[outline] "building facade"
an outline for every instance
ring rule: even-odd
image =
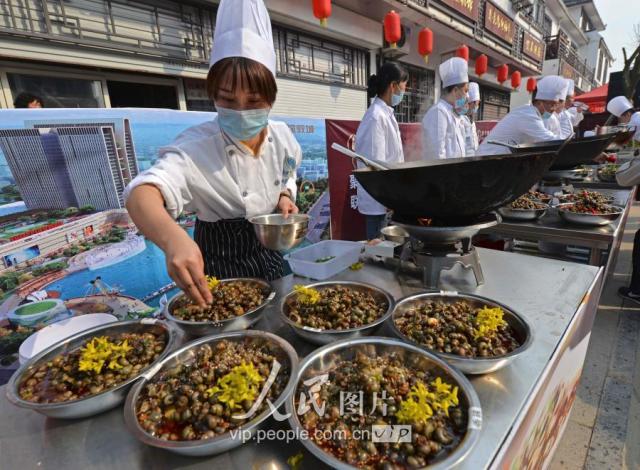
[[[274,43],[277,55],[277,81],[279,92],[273,113],[291,116],[360,119],[367,107],[366,87],[369,75],[385,60],[398,60],[406,66],[410,75],[407,98],[396,112],[400,122],[416,122],[439,96],[440,81],[437,72],[438,65],[453,55],[459,45],[466,44],[470,51],[471,78],[480,84],[482,100],[480,118],[493,119],[501,117],[510,109],[512,92],[509,80],[501,84],[496,81],[496,67],[505,64],[525,77],[541,75],[545,59],[545,36],[553,36],[553,8],[538,0],[335,0],[327,29],[322,27],[312,13],[311,2],[296,0],[265,0],[274,24]],[[215,0],[173,1],[78,0],[71,3],[61,0],[21,0],[8,3],[0,12],[0,107],[10,107],[21,90],[43,95],[47,106],[82,107],[113,107],[128,106],[161,107],[188,110],[212,110],[206,91],[205,83],[217,5]],[[396,10],[402,18],[403,38],[396,50],[384,43],[382,23],[385,13]],[[422,27],[428,27],[434,32],[434,49],[427,64],[418,52],[417,37]],[[489,71],[481,76],[475,76],[473,63],[480,54],[488,55]],[[563,3],[559,0],[547,0],[546,4]],[[547,20],[552,24],[547,34]]]

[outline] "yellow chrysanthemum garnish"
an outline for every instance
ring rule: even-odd
[[[315,289],[300,285],[294,286],[294,290],[297,294],[297,301],[302,304],[316,304],[320,299],[320,293]]]
[[[108,369],[115,370],[122,368],[119,360],[126,357],[126,353],[133,348],[127,344],[127,340],[120,343],[115,343],[104,337],[95,337],[82,348],[79,363],[79,371],[92,371],[99,375],[106,363]]]
[[[219,285],[220,281],[214,276],[206,276],[207,284],[209,289],[212,290],[213,290]]]
[[[444,382],[438,377],[427,386],[420,382],[413,386],[407,396],[407,398],[400,403],[400,407],[395,416],[398,418],[399,422],[408,424],[425,423],[432,417],[434,413],[440,410],[449,416],[449,408],[458,406],[459,402],[458,397],[458,388]]]
[[[259,386],[264,380],[252,363],[247,364],[243,362],[241,365],[235,367],[228,373],[219,379],[216,385],[206,390],[205,395],[210,398],[215,395],[218,401],[226,406],[231,410],[236,410],[241,408],[241,403],[246,400],[253,402],[259,394]]]
[[[497,330],[501,326],[505,325],[506,323],[503,318],[504,313],[502,309],[498,307],[494,308],[488,308],[486,306],[478,312],[475,321],[477,327],[475,331],[475,335],[476,339],[485,336],[492,336]]]

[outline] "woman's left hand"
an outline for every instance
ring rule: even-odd
[[[281,195],[278,204],[278,211],[282,213],[285,219],[288,218],[289,214],[297,214],[299,211],[298,207],[294,203],[288,196]]]

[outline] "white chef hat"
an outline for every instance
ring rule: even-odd
[[[454,85],[465,83],[469,82],[468,75],[468,64],[466,60],[458,57],[453,57],[442,63],[439,67],[439,74],[445,88]]]
[[[566,95],[569,96],[574,96],[575,94],[575,82],[574,80],[569,78],[570,79],[566,79],[566,80],[568,84],[568,89]]]
[[[474,82],[470,82],[469,84],[468,97],[468,101],[471,102],[479,101],[480,99],[480,91],[478,83]]]
[[[234,57],[242,57],[254,60],[262,64],[270,70],[275,77],[276,73],[276,58],[273,41],[272,29],[269,14],[262,0],[221,0],[217,13],[213,44],[210,60],[210,66],[225,58]]]
[[[624,96],[617,96],[610,101],[607,105],[607,111],[617,117],[619,117],[628,110],[633,109],[633,104]]]
[[[565,79],[557,75],[550,75],[542,78],[537,84],[537,90],[535,95],[535,99],[549,101],[558,101],[564,99],[566,94],[567,84]]]

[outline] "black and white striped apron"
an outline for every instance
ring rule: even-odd
[[[202,253],[205,266],[205,274],[219,278],[254,277],[264,279],[269,281],[281,278],[284,274],[283,261],[282,255],[278,252],[267,249],[260,244],[250,223],[245,219],[228,219],[215,222],[207,222],[196,219],[194,238]]]

